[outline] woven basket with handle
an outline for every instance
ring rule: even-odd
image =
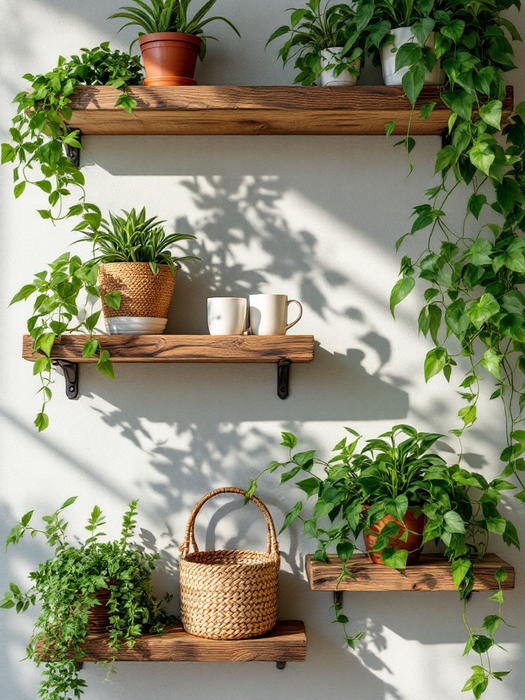
[[[180,549],[181,616],[184,628],[189,634],[214,639],[241,639],[262,635],[271,630],[277,622],[277,594],[280,557],[274,523],[266,506],[257,497],[250,498],[262,512],[266,521],[268,541],[267,552],[237,550],[199,551],[195,538],[195,519],[202,506],[213,497],[223,493],[246,494],[244,490],[232,486],[212,491],[200,500],[192,512],[188,521],[184,540]]]

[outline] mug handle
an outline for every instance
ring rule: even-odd
[[[303,313],[303,309],[301,303],[294,299],[292,299],[287,301],[287,309],[291,303],[294,303],[298,305],[299,309],[299,314],[295,320],[294,320],[290,323],[286,325],[285,332],[287,331],[297,323],[301,318]]]

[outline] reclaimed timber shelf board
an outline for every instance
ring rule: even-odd
[[[403,571],[397,571],[389,567],[372,563],[364,554],[353,555],[349,563],[349,569],[356,575],[355,579],[344,578],[337,586],[337,580],[342,570],[342,563],[336,555],[329,555],[329,563],[315,562],[309,554],[306,561],[306,571],[311,590],[342,591],[456,591],[450,571],[450,564],[443,556],[432,554],[422,554],[418,564],[408,567]],[[495,554],[488,554],[479,562],[474,565],[475,584],[473,591],[481,591],[498,590],[498,585],[494,577],[495,571],[501,567],[507,572],[508,578],[502,585],[502,589],[513,589],[515,585],[515,575],[514,568]]]
[[[306,363],[313,360],[314,346],[314,337],[309,335],[253,336],[166,335],[100,335],[94,337],[99,340],[103,348],[109,351],[113,362],[167,363],[177,362],[186,363],[202,362],[207,363],[276,363],[283,359],[288,359],[295,363]],[[51,355],[52,359],[69,361],[75,363],[96,363],[97,357],[86,358],[82,356],[82,349],[88,337],[84,335],[64,335],[54,344]],[[25,360],[34,361],[41,355],[32,352],[32,340],[30,336],[24,335],[22,355]]]
[[[69,125],[87,135],[344,135],[385,135],[385,123],[396,121],[395,134],[406,134],[412,109],[400,86],[358,86],[347,88],[334,88],[287,86],[209,86],[156,87],[132,87],[129,94],[138,102],[136,108],[130,116],[120,107],[113,107],[120,92],[109,86],[86,86],[77,88],[71,104],[73,112]],[[417,102],[410,130],[412,135],[440,135],[445,132],[450,111],[440,99],[440,87],[428,86],[423,89]],[[418,118],[421,105],[436,102],[433,112],[427,119]],[[513,106],[513,89],[508,86],[503,113],[508,116]]]
[[[303,662],[306,657],[306,636],[304,623],[300,621],[279,621],[273,630],[261,637],[239,640],[214,640],[197,637],[186,633],[181,626],[168,627],[163,635],[150,634],[140,637],[133,648],[122,647],[115,655],[110,649],[107,635],[95,635],[87,637],[85,645],[85,656],[77,661],[82,662],[96,662],[114,658],[118,661],[159,661],[178,662],[184,661],[203,662],[247,662],[251,661],[270,662]]]

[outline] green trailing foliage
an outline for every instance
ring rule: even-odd
[[[93,508],[85,529],[89,533],[85,541],[70,540],[63,511],[75,502],[76,497],[71,497],[51,515],[42,517],[43,526],[39,527],[32,525],[33,511],[26,513],[8,535],[5,548],[17,544],[26,536],[43,537],[53,555],[29,574],[30,586],[25,592],[13,581],[0,604],[0,607],[22,613],[39,604],[40,610],[27,651],[27,657],[44,666],[39,693],[41,700],[56,700],[72,697],[79,698],[87,686],[75,669],[75,661],[83,656],[83,649],[88,630],[89,611],[101,604],[96,595],[106,590],[110,596],[107,603],[109,614],[108,644],[115,655],[123,644],[132,648],[142,633],[162,633],[165,624],[172,624],[175,620],[161,609],[161,602],[153,594],[151,574],[160,558],[158,553],[150,554],[132,543],[136,527],[137,501],[132,501],[123,516],[121,536],[118,540],[104,541],[105,534],[100,529],[107,523],[99,506]],[[166,593],[162,601],[168,602],[172,597]]]
[[[333,4],[328,0],[322,7],[321,0],[308,0],[305,8],[296,8],[291,10],[290,24],[279,27],[271,36],[266,45],[278,38],[290,35],[278,53],[278,57],[283,60],[283,65],[295,58],[295,67],[299,72],[293,81],[307,86],[314,84],[324,70],[333,70],[336,77],[346,69],[357,78],[360,72],[356,65],[356,61],[364,59],[365,36],[357,29],[355,13],[348,5],[339,3]],[[342,46],[341,56],[334,55],[332,61],[324,67],[321,64],[321,51]]]
[[[340,580],[353,577],[351,556],[360,549],[359,536],[388,516],[392,518],[381,527],[372,551],[381,552],[382,563],[395,569],[404,569],[410,552],[397,543],[393,547],[392,538],[407,542],[408,530],[401,532],[399,525],[408,511],[426,518],[422,542],[440,543],[451,566],[451,574],[461,599],[466,601],[474,586],[473,564],[486,554],[490,533],[500,536],[507,545],[520,548],[516,526],[500,510],[502,492],[516,488],[502,476],[487,482],[483,475],[462,468],[460,464],[448,465],[442,457],[429,451],[442,434],[420,432],[407,424],[399,424],[377,438],[368,440],[359,451],[360,435],[350,428],[346,428],[351,438],[345,437],[334,448],[327,462],[319,458],[315,449],[296,451],[297,439],[293,433],[283,432],[281,445],[288,449],[288,459],[273,462],[248,485],[247,499],[256,492],[259,480],[265,474],[281,470],[281,484],[295,485],[303,494],[286,516],[281,531],[298,520],[302,522],[303,534],[316,540],[315,560],[327,562],[329,551],[336,552],[343,565]],[[491,599],[499,603],[498,613],[487,617],[479,628],[471,628],[463,614],[469,637],[466,652],[473,651],[480,654],[480,665],[464,689],[482,688],[490,678],[501,679],[507,672],[493,672],[489,652],[496,643],[494,636],[501,622],[502,584],[506,577],[504,569],[496,573],[499,590]],[[351,635],[347,633],[348,618],[341,613],[341,605],[335,602],[335,620],[343,625],[348,645],[353,648],[364,632]]]
[[[137,103],[127,94],[129,86],[142,84],[142,69],[139,58],[110,48],[107,42],[93,49],[81,49],[80,55],[74,55],[68,60],[59,56],[57,66],[48,73],[37,75],[26,74],[23,78],[29,82],[28,88],[16,95],[17,113],[13,119],[10,134],[12,141],[1,145],[1,163],[13,163],[14,193],[16,199],[22,195],[28,184],[36,186],[47,195],[47,207],[39,210],[41,217],[54,221],[80,215],[86,211],[85,182],[84,176],[66,155],[64,150],[66,146],[81,148],[77,130],[71,130],[67,124],[73,114],[70,106],[76,86],[84,85],[108,85],[122,91],[115,104],[130,113]],[[79,193],[79,201],[66,209],[64,200],[75,191]]]
[[[132,0],[134,6],[122,6],[119,12],[112,14],[108,19],[123,19],[128,20],[119,31],[128,26],[137,26],[140,30],[139,35],[166,32],[173,32],[198,36],[202,41],[200,53],[200,59],[204,58],[206,51],[206,40],[215,38],[204,34],[204,27],[211,22],[218,21],[226,22],[240,38],[240,33],[231,21],[222,16],[206,17],[218,0],[208,0],[190,18],[188,11],[191,0]],[[132,42],[131,47],[136,42],[138,38]]]

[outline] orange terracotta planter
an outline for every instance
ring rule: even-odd
[[[382,558],[382,551],[372,552],[370,551],[375,545],[378,536],[373,534],[373,532],[380,533],[383,527],[389,522],[395,522],[400,528],[398,535],[389,539],[389,546],[396,550],[407,549],[409,552],[407,559],[407,565],[413,565],[417,562],[421,553],[422,545],[423,533],[426,522],[426,516],[420,512],[417,515],[409,510],[405,515],[402,522],[398,521],[394,517],[387,515],[382,519],[368,528],[369,532],[364,534],[364,539],[369,559],[374,563],[384,565]],[[408,537],[406,541],[399,539],[408,528],[409,532]]]
[[[195,85],[194,75],[198,56],[202,42],[197,36],[172,32],[146,34],[139,37],[139,42],[142,53],[146,77],[143,83],[147,86],[174,86]]]

